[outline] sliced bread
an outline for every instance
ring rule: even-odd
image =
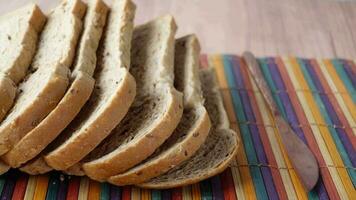
[[[183,92],[184,102],[184,109],[182,118],[174,132],[154,153],[147,159],[126,172],[115,176],[110,177],[111,182],[115,182],[116,185],[124,185],[141,183],[164,173],[188,159],[197,151],[208,135],[210,127],[210,122],[208,114],[204,106],[198,69],[199,65],[199,59],[200,49],[198,40],[193,34],[176,40],[175,47],[175,61],[174,66],[175,70],[175,86],[177,90]]]
[[[41,31],[46,18],[38,7],[34,4],[29,5],[4,15],[0,18],[7,20],[0,20],[0,27],[1,28],[0,35],[0,87],[0,123],[11,108],[16,96],[16,86],[24,77],[32,59],[36,49],[39,34]]]
[[[212,121],[212,127],[206,141],[196,153],[195,155],[185,162],[169,171],[165,174],[152,179],[145,183],[140,184],[137,186],[148,188],[155,188],[159,189],[176,187],[195,183],[215,175],[223,171],[234,157],[237,151],[238,145],[238,139],[236,133],[229,128],[228,120],[218,88],[215,80],[215,76],[212,70],[201,70],[201,77],[203,89],[203,93],[206,101],[205,104]],[[115,184],[114,180],[110,178],[109,182]]]
[[[1,18],[7,19],[0,22],[1,31],[0,32],[0,73],[4,74],[12,80],[17,85],[25,76],[36,50],[38,38],[46,19],[45,16],[35,3],[26,6],[7,14]]]
[[[174,37],[176,30],[176,25],[172,16],[164,16],[135,28],[133,35],[131,56],[132,62],[130,71],[136,79],[138,94],[128,113],[123,120],[100,145],[83,160],[83,168],[86,175],[96,180],[103,181],[110,176],[120,173],[132,167],[145,159],[153,153],[173,132],[180,120],[183,110],[183,103],[182,94],[175,89],[173,84],[174,78],[174,70],[173,66],[174,58]]]
[[[114,1],[109,14],[108,20],[103,42],[99,51],[98,64],[94,76],[96,80],[94,91],[88,101],[76,117],[64,131],[50,145],[47,153],[45,159],[48,165],[57,170],[64,170],[78,162],[93,150],[103,139],[109,135],[112,130],[121,120],[127,112],[134,99],[136,92],[136,87],[135,80],[129,72],[131,40],[133,28],[133,22],[135,10],[135,5],[129,0]]]
[[[54,140],[75,117],[88,99],[94,87],[94,81],[92,75],[96,66],[96,52],[105,22],[108,8],[102,0],[93,0],[88,2],[88,7],[84,25],[84,30],[82,34],[78,48],[74,66],[71,78],[71,85],[64,96],[58,104],[55,109],[32,130],[27,134],[8,152],[2,156],[3,160],[12,167],[18,167],[22,164],[32,159],[40,153],[48,144]],[[30,174],[33,174],[37,171],[41,171],[36,169]],[[43,165],[38,166],[42,167]]]
[[[31,65],[30,72],[24,80],[19,86],[20,91],[14,105],[0,125],[0,156],[7,152],[30,131],[34,128],[53,110],[64,94],[69,83],[68,77],[69,73],[69,66],[71,65],[75,47],[82,26],[81,19],[84,14],[85,9],[85,5],[81,2],[77,0],[69,0],[64,2],[58,7],[48,16],[48,20],[41,35],[38,50]],[[44,56],[45,49],[47,54],[51,51],[50,56]],[[63,28],[63,23],[68,24]]]

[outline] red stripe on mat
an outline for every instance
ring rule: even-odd
[[[182,200],[182,188],[180,187],[178,188],[176,188],[172,189],[172,200]]]
[[[72,176],[69,182],[68,187],[67,193],[66,200],[77,200],[78,198],[79,189],[80,183],[80,178],[78,177],[74,177]]]
[[[20,176],[16,183],[13,193],[12,200],[22,200],[24,197],[27,185],[28,179],[28,175],[24,175],[24,174]]]
[[[228,168],[220,175],[221,177],[221,183],[224,194],[224,199],[227,200],[235,200],[237,199],[235,189],[234,182],[232,176],[231,170],[232,169]]]

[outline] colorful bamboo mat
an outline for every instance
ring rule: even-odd
[[[93,182],[87,178],[69,177],[56,172],[41,176],[29,176],[14,170],[0,177],[1,199],[123,199],[206,199],[343,199],[356,200],[356,154],[355,150],[356,144],[356,66],[354,61],[337,59],[327,60],[322,60],[291,58],[259,58],[260,65],[266,79],[272,91],[279,108],[296,133],[311,149],[318,159],[321,176],[317,185],[313,191],[305,193],[281,145],[281,140],[274,124],[273,119],[256,86],[252,80],[243,61],[238,56],[222,55],[216,56],[202,56],[201,61],[203,67],[211,66],[215,68],[221,90],[232,127],[238,134],[242,142],[239,152],[231,167],[219,175],[191,186],[167,190],[147,190],[134,187],[118,187],[104,183]]]

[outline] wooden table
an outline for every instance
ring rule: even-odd
[[[259,55],[294,55],[308,57],[335,57],[356,58],[356,2],[321,0],[134,0],[138,7],[137,11],[136,22],[141,23],[160,15],[170,13],[174,15],[179,27],[178,36],[190,33],[196,33],[200,39],[203,52],[210,53],[240,53],[245,50],[250,50]],[[0,0],[0,14],[25,4],[30,0]],[[36,2],[46,11],[58,4],[58,0],[37,0]]]

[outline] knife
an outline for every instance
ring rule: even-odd
[[[244,52],[243,57],[252,76],[263,96],[265,100],[272,112],[275,122],[277,128],[282,139],[283,144],[294,169],[295,170],[303,185],[306,190],[309,191],[315,186],[318,180],[319,174],[319,169],[318,164],[314,155],[307,146],[294,132],[286,121],[282,116],[276,104],[273,99],[271,91],[266,82],[262,74],[261,70],[257,61],[254,55],[250,52]]]

